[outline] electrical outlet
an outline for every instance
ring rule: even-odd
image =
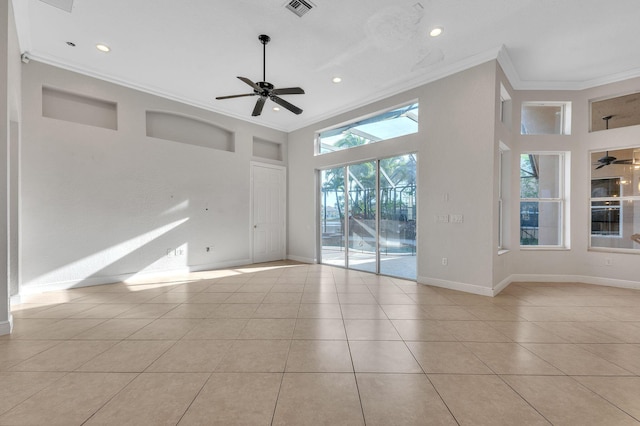
[[[449,221],[449,215],[436,215],[435,218],[437,223],[448,223]]]
[[[452,215],[451,216],[451,222],[454,223],[463,223],[463,215],[461,214],[454,214]]]
[[[442,265],[444,266],[447,266],[448,264],[448,258],[444,257],[443,256],[441,263],[442,261]]]

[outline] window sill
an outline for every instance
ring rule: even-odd
[[[570,251],[570,248],[566,247],[543,246],[530,246],[532,247],[525,246],[521,246],[520,249],[522,251]]]
[[[504,254],[508,253],[511,251],[508,249],[502,249],[498,250],[498,256],[500,256]]]
[[[619,248],[597,247],[590,247],[589,246],[588,251],[592,252],[611,253],[615,253],[636,254],[640,254],[640,249]]]

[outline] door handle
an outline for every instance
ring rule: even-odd
[[[257,225],[254,225],[254,229],[257,228]]]

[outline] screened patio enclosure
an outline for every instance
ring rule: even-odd
[[[375,160],[320,171],[320,210],[319,214],[320,254],[320,263],[411,279],[416,279],[416,154]]]

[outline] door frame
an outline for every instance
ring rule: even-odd
[[[287,242],[287,169],[285,166],[255,161],[250,161],[250,201],[249,199],[250,211],[249,238],[250,248],[250,254],[251,264],[255,263],[254,248],[254,173],[254,167],[260,167],[274,169],[280,171],[283,177],[282,184],[282,206],[283,218],[282,216],[283,224],[281,237],[282,239],[281,255],[283,260],[287,258],[286,252]]]

